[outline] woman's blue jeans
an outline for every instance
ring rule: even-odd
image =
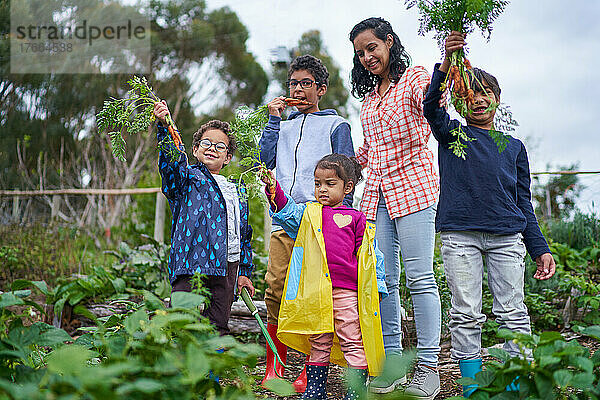
[[[418,362],[436,368],[440,349],[441,307],[438,289],[433,270],[433,261],[435,237],[435,222],[436,206],[434,205],[420,211],[391,220],[381,191],[376,218],[376,238],[380,249],[384,255],[386,275],[386,283],[389,295],[380,303],[385,352],[388,353],[402,353],[399,283],[401,254],[405,271],[406,283],[411,295],[414,311],[417,339]]]

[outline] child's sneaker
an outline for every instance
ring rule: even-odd
[[[440,380],[438,372],[436,370],[421,364],[417,364],[412,381],[407,387],[404,393],[418,399],[427,400],[433,400],[440,391]]]

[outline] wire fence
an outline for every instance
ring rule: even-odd
[[[74,189],[18,190],[0,190],[0,211],[1,215],[0,222],[5,224],[9,223],[18,224],[30,222],[45,209],[51,221],[60,215],[64,202],[60,202],[62,197],[101,196],[132,196],[156,193],[154,227],[154,238],[158,241],[164,241],[164,229],[166,206],[166,200],[159,187],[152,188],[108,189]],[[599,203],[595,200],[600,198],[600,171],[542,171],[530,173],[533,178],[556,175],[576,175],[584,179],[579,182],[584,188],[580,194],[577,202],[580,209],[585,212],[592,213],[598,213],[597,207]],[[29,212],[29,208],[33,207],[30,199],[41,198],[46,198],[45,205],[37,203],[38,213]]]

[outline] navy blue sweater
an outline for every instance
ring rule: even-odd
[[[159,153],[159,169],[162,180],[162,191],[167,199],[172,212],[171,245],[168,262],[168,268],[171,284],[180,275],[192,275],[196,272],[203,274],[217,276],[225,276],[227,272],[227,222],[226,203],[217,182],[204,164],[189,165],[186,154],[182,147],[177,161],[171,161],[161,149]],[[252,229],[248,222],[248,203],[240,198],[240,243],[241,247],[239,275],[251,277],[253,269],[251,241]],[[157,133],[158,143],[169,135],[166,128],[159,122]],[[169,142],[168,147],[174,147],[173,143]]]
[[[438,105],[441,96],[440,85],[446,75],[438,70],[439,64],[435,68],[430,86],[424,100],[424,114],[430,125],[434,136],[439,142],[438,155],[440,178],[440,194],[436,220],[436,231],[478,231],[501,235],[522,233],[527,250],[533,259],[550,251],[540,230],[531,202],[529,164],[525,147],[521,141],[512,137],[504,151],[499,153],[497,146],[489,135],[488,130],[470,126],[461,126],[468,136],[477,139],[468,143],[466,161],[453,154],[448,144],[456,139],[450,132],[461,124],[458,120],[451,120],[445,109]]]

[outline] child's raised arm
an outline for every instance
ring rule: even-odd
[[[292,199],[287,197],[274,177],[273,172],[269,170],[261,170],[261,180],[266,184],[265,188],[265,192],[269,200],[273,221],[280,225],[291,238],[295,238],[299,228],[300,224],[306,205],[302,204],[298,205]],[[274,186],[271,182],[275,182]]]
[[[173,141],[167,140],[171,134],[168,130],[166,122],[170,114],[165,100],[155,103],[153,112],[158,121],[157,132],[157,140],[159,144],[159,169],[162,180],[162,191],[168,199],[174,199],[182,195],[182,191],[188,163],[183,144],[179,144],[178,148]],[[170,154],[179,154],[174,162]]]
[[[464,47],[465,43],[463,34],[453,31],[446,40],[445,45],[445,57],[442,64],[436,64],[428,90],[423,101],[423,112],[432,130],[433,135],[440,144],[446,145],[455,139],[451,132],[460,126],[460,122],[456,120],[451,120],[445,108],[440,105],[440,101],[442,97],[442,92],[441,87],[446,78],[450,65],[450,57],[452,53]]]

